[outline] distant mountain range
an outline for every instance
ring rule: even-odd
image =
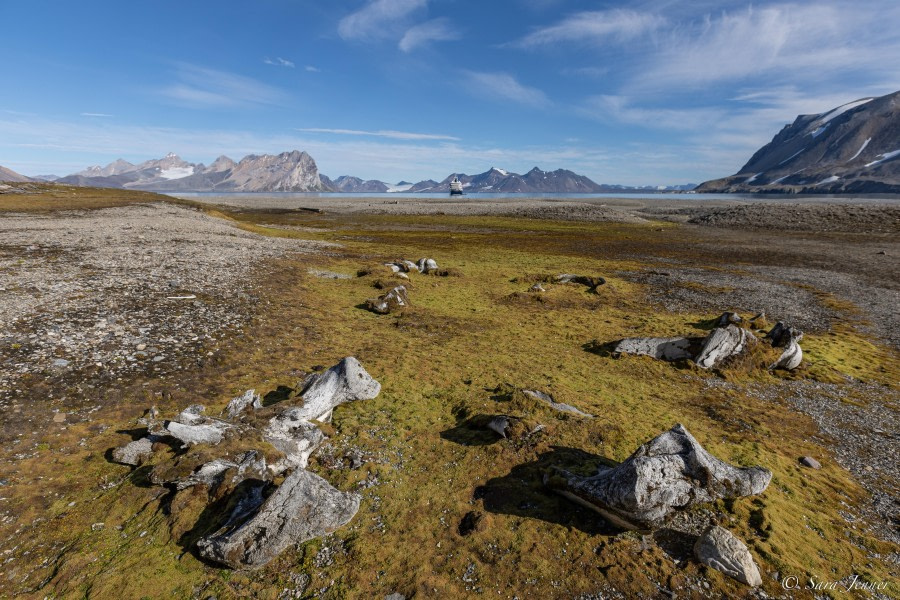
[[[702,192],[813,193],[900,193],[900,91],[880,97],[856,100],[821,114],[798,116],[792,124],[786,126],[766,145],[756,152],[736,175],[702,183],[695,191]]]
[[[105,166],[94,166],[65,177],[42,176],[35,179],[73,185],[112,188],[124,188],[163,192],[270,192],[417,193],[448,193],[450,180],[458,176],[466,193],[603,193],[681,191],[693,189],[694,184],[666,187],[634,187],[598,184],[586,177],[564,169],[547,172],[535,167],[523,175],[496,168],[474,175],[453,172],[442,181],[426,180],[414,184],[406,181],[391,184],[377,180],[366,180],[346,175],[332,179],[319,173],[315,161],[307,153],[294,150],[277,155],[249,155],[237,162],[223,155],[209,165],[189,163],[172,152],[163,158],[135,164],[119,159]],[[23,177],[10,171],[10,177]]]

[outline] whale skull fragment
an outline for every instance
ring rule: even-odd
[[[676,511],[699,503],[758,494],[766,489],[772,477],[771,471],[761,467],[740,468],[721,461],[708,453],[682,425],[679,424],[639,447],[626,461],[613,468],[604,467],[594,476],[582,477],[557,468],[545,474],[545,484],[567,498],[594,509],[613,524],[628,529],[652,529],[660,526]]]

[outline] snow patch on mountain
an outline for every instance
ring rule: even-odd
[[[792,155],[779,163],[779,166],[788,162],[806,150],[806,148],[802,148],[802,149]]]
[[[849,162],[855,160],[864,150],[868,145],[872,138],[868,137],[863,143],[859,149],[847,162]]]
[[[166,180],[178,179],[189,176],[194,174],[194,166],[188,166],[186,167],[176,167],[160,170],[159,176]]]
[[[822,134],[828,127],[828,123],[825,123],[825,124],[819,127],[815,130],[810,133],[810,135],[814,138],[815,138]]]
[[[899,155],[900,155],[900,149],[878,155],[877,160],[866,164],[865,167],[871,167],[879,164],[889,160]]]
[[[827,113],[825,113],[818,123],[820,126],[825,124],[844,113],[857,107],[876,99],[872,97],[869,97],[845,104],[832,110]]]

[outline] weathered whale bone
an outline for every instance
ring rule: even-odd
[[[299,468],[289,476],[262,505],[254,516],[234,529],[221,531],[201,539],[197,544],[201,556],[236,569],[262,567],[290,545],[297,544],[333,531],[349,522],[358,510],[361,497],[357,494],[341,492],[319,476]]]
[[[729,324],[725,326],[713,329],[704,341],[700,352],[693,361],[700,367],[705,369],[716,368],[726,359],[741,353],[751,344],[757,340],[744,329],[733,324]]]
[[[356,358],[351,356],[343,359],[336,365],[319,375],[310,378],[305,388],[302,392],[303,406],[298,408],[294,416],[300,419],[330,422],[333,409],[342,403],[360,400],[374,399],[379,394],[381,387],[380,383],[369,375]]]
[[[406,287],[401,285],[395,287],[385,294],[376,298],[367,300],[366,307],[370,310],[379,314],[387,314],[397,309],[405,307],[409,305],[409,300]]]
[[[668,361],[673,361],[693,358],[692,346],[699,344],[701,338],[675,337],[658,338],[653,337],[649,338],[627,338],[618,342],[613,351],[618,354],[645,355]]]
[[[721,461],[707,452],[682,425],[679,424],[639,447],[626,461],[613,468],[603,467],[595,476],[583,477],[558,469],[545,474],[545,483],[567,498],[594,509],[613,524],[628,529],[652,529],[660,526],[676,511],[700,503],[761,493],[768,485],[772,476],[770,471],[761,467],[740,468]]]
[[[711,526],[698,539],[694,547],[694,554],[700,562],[752,587],[760,586],[763,582],[758,569],[746,545],[729,531],[719,526]]]

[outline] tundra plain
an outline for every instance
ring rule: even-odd
[[[0,509],[0,596],[65,598],[156,597],[379,598],[396,592],[408,598],[595,598],[846,597],[848,581],[883,584],[874,597],[900,598],[898,506],[900,240],[900,205],[896,202],[551,201],[544,199],[505,201],[389,199],[168,198],[152,194],[31,184],[0,196]],[[235,571],[203,561],[195,542],[221,522],[204,501],[152,484],[152,469],[176,451],[162,449],[137,469],[112,462],[109,451],[144,434],[140,420],[152,405],[169,417],[198,402],[215,414],[250,388],[262,394],[265,406],[296,403],[304,376],[354,355],[383,388],[377,398],[339,406],[308,468],[341,490],[362,494],[360,510],[346,527],[292,548],[258,571]],[[672,525],[647,532],[625,532],[546,487],[543,475],[554,466],[584,475],[626,459],[637,446],[681,422],[713,456],[739,466],[761,465],[773,472],[772,482],[761,495],[700,505],[678,515]],[[723,310],[785,322],[803,330],[804,363],[793,372],[772,371],[752,355],[711,370],[639,356],[613,356],[609,344],[630,336],[706,335]],[[723,525],[746,543],[762,574],[763,585],[752,589],[694,560],[692,548],[700,526]],[[381,316],[365,309],[364,301],[401,282],[408,288],[410,307]],[[482,425],[500,413],[544,426],[532,436],[504,439]],[[447,276],[412,273],[401,281],[385,261],[434,258]],[[606,278],[594,291],[577,284],[545,284],[543,293],[529,288],[562,272]],[[562,413],[522,393],[538,389],[593,416],[593,420]],[[809,581],[836,582],[832,589],[804,589]],[[803,467],[802,456],[815,457],[822,469]],[[794,576],[800,589],[784,589]]]

